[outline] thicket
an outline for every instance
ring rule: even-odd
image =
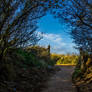
[[[74,55],[61,55],[55,54],[51,54],[51,59],[57,63],[55,64],[59,64],[57,65],[62,64],[69,64],[76,65],[78,61],[78,57],[80,56],[76,55],[72,54]]]
[[[79,91],[80,89],[80,92],[91,92],[92,90],[92,82],[91,84],[92,80],[92,54],[87,53],[89,52],[81,51],[80,54],[77,65],[76,66],[75,70],[72,77],[73,81],[78,88]]]
[[[50,62],[53,62],[50,59],[50,53],[48,49],[49,48],[45,48],[37,46],[31,46],[33,47],[23,48],[11,48],[6,52],[8,53],[4,58],[3,63],[0,64],[0,92],[10,92],[8,91],[13,92],[14,90],[17,91],[28,92],[32,91],[35,92],[36,90],[40,90],[39,87],[44,80],[45,80],[47,76],[48,78],[49,73],[54,71],[53,65],[55,64]]]

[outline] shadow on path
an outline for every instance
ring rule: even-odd
[[[76,90],[75,86],[73,86],[72,81],[71,77],[72,79],[72,74],[74,70],[75,67],[73,66],[57,66],[60,67],[60,71],[57,71],[56,74],[51,77],[45,84],[46,88],[44,88],[43,87],[42,92],[76,92]]]

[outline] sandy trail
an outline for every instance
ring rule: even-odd
[[[55,75],[54,75],[45,83],[46,87],[47,88],[43,88],[42,92],[76,92],[76,88],[75,87],[72,83],[72,79],[71,81],[73,70],[74,72],[74,66],[58,66],[60,67],[60,71],[57,71]]]

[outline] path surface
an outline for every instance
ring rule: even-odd
[[[47,83],[46,84],[45,82],[46,88],[43,89],[42,92],[76,92],[76,90],[75,86],[73,86],[71,78],[72,78],[72,74],[74,70],[74,66],[58,66],[60,67],[60,71],[56,72],[56,74],[49,79]]]

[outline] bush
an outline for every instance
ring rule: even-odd
[[[60,56],[56,63],[59,64],[77,64],[78,60],[78,56],[76,55],[60,55],[62,56],[58,55]]]
[[[22,66],[25,67],[29,66],[32,67],[42,68],[46,68],[48,65],[52,65],[52,67],[55,63],[52,59],[51,61],[49,57],[51,56],[47,56],[50,54],[48,54],[46,49],[45,48],[41,48],[40,46],[40,48],[34,47],[31,48],[33,49],[29,49],[23,50],[24,49],[19,49],[16,51],[19,57],[20,56],[22,58],[22,62],[23,62]],[[37,50],[36,51],[36,49],[37,49]],[[43,55],[43,53],[44,53],[44,54]],[[39,55],[38,56],[38,54],[39,54]],[[48,61],[47,62],[47,60],[48,60]]]
[[[51,56],[51,61],[57,62],[57,60],[59,60],[61,56],[57,54],[51,54],[50,58]]]
[[[33,55],[30,53],[22,49],[19,49],[16,51],[18,56],[20,56],[20,57],[23,61],[22,62],[25,67],[26,65],[32,67],[30,66],[34,66],[36,62],[36,60],[34,56],[35,55]]]
[[[72,79],[75,80],[79,77],[81,78],[82,76],[82,70],[81,72],[80,68],[75,68],[75,70],[72,76]]]

